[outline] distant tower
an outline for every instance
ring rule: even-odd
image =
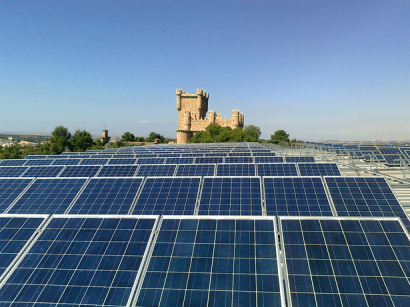
[[[108,135],[108,131],[105,126],[105,129],[101,132],[103,132],[102,136],[100,140],[102,143],[104,145],[110,141],[110,137]]]

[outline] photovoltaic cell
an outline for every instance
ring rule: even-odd
[[[11,208],[7,213],[30,214],[61,214],[65,212],[75,197],[86,181],[86,178],[38,178],[26,191],[16,203]]]
[[[162,176],[173,176],[175,171],[176,165],[166,164],[161,164],[147,165],[143,164],[142,166],[141,164],[136,174],[136,176],[147,176],[152,177],[157,176],[155,177]]]
[[[224,159],[223,157],[199,157],[195,158],[195,164],[208,164],[213,163],[211,164],[219,163],[223,163]]]
[[[0,213],[3,213],[20,194],[31,182],[34,178],[0,178]]]
[[[26,164],[27,160],[21,159],[8,159],[4,160],[0,160],[0,166],[22,166],[25,162]]]
[[[217,167],[217,176],[254,176],[256,175],[255,170],[255,164],[218,164]]]
[[[92,177],[96,175],[99,170],[102,166],[98,165],[94,165],[96,166],[67,166],[59,176],[60,177]]]
[[[2,288],[0,295],[0,306],[45,306],[50,307],[79,306],[126,306],[139,270],[152,229],[155,222],[155,218],[133,218],[127,217],[117,218],[75,217],[57,216],[52,219],[35,243]]]
[[[70,158],[68,159],[55,159],[52,165],[78,165],[80,163],[81,159],[77,158]]]
[[[81,161],[79,165],[105,165],[110,160],[107,158],[86,158]]]
[[[341,176],[341,174],[338,167],[336,163],[298,163],[298,165],[299,171],[301,176]]]
[[[224,159],[224,163],[254,163],[253,157],[244,157],[238,156],[240,157],[225,157]]]
[[[18,177],[24,173],[29,167],[19,166],[0,166],[0,177]]]
[[[30,159],[29,161],[28,159],[24,165],[25,166],[44,166],[51,165],[54,161],[54,159]]]
[[[46,216],[41,217],[39,216],[26,217],[22,216],[6,215],[0,215],[0,277],[16,257],[22,250],[24,246],[34,234],[37,229],[44,220]]]
[[[179,164],[178,167],[176,176],[213,176],[214,174],[215,168],[215,164]]]
[[[263,177],[264,188],[266,208],[267,215],[299,216],[333,216],[333,214],[322,182],[320,177]]]
[[[22,173],[22,177],[56,177],[61,171],[64,167],[65,166],[31,166],[23,175]]]
[[[315,161],[314,157],[310,156],[288,156],[286,157],[285,158],[286,162],[289,163],[311,162],[315,162]]]
[[[106,165],[101,168],[101,169],[97,176],[98,177],[131,177],[135,176],[135,173],[138,167],[138,165]]]
[[[265,163],[284,163],[284,159],[283,157],[269,156],[255,156],[254,159],[256,164]]]
[[[131,165],[135,164],[137,159],[135,158],[117,158],[115,159],[109,159],[111,160],[107,163],[110,165],[117,165],[131,164]]]
[[[407,229],[410,230],[410,222],[406,214],[386,181],[384,177],[325,177],[336,211],[339,216],[363,216],[386,217],[400,217]]]
[[[256,151],[258,152],[253,151],[252,154],[254,157],[261,156],[274,156],[277,155],[273,152],[267,151]],[[255,161],[256,163],[256,158]]]
[[[205,177],[203,184],[202,193],[200,198],[199,215],[262,215],[262,207],[261,186],[260,177],[236,177]]]
[[[199,189],[200,179],[199,177],[192,177],[188,178],[184,177],[174,177],[154,178],[148,177],[142,189],[132,214],[136,215],[145,214],[192,215],[194,212]]]
[[[298,175],[296,167],[296,164],[290,163],[283,163],[285,164],[277,163],[269,163],[267,164],[257,164],[258,176],[296,176]]]
[[[128,213],[135,198],[139,188],[142,182],[143,178],[91,178],[87,185],[74,204],[69,212],[71,214],[126,214]]]
[[[140,158],[137,160],[137,164],[164,164],[166,158],[162,157],[160,158]]]
[[[273,220],[231,219],[227,218],[218,220],[206,219],[167,219],[163,220],[141,289],[137,301],[136,307],[173,306],[253,306],[268,307],[281,306],[279,277],[276,255],[276,227]]]
[[[186,157],[184,158],[167,158],[165,162],[167,164],[192,164],[194,160],[194,158]]]
[[[293,307],[304,306],[394,306],[401,307],[410,306],[410,293],[409,274],[410,260],[408,256],[410,251],[410,241],[398,220],[374,220],[364,219],[346,220],[333,218],[325,219],[286,219],[281,219],[286,266],[288,275],[289,297]]]

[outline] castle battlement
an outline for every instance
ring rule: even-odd
[[[197,89],[196,95],[187,93],[181,89],[176,89],[177,103],[178,116],[177,139],[177,143],[187,143],[196,132],[204,131],[207,126],[212,123],[216,123],[222,127],[231,127],[232,129],[243,128],[244,124],[244,115],[238,110],[232,110],[232,118],[223,118],[222,114],[218,114],[212,110],[209,111],[208,117],[205,116],[208,111],[208,107],[209,93],[208,93],[202,89]]]

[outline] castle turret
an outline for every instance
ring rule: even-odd
[[[181,109],[181,101],[182,89],[178,89],[176,90],[177,102],[177,110],[180,111]]]
[[[239,126],[239,111],[237,110],[233,110],[232,113],[231,124],[231,128],[234,129],[238,128]]]

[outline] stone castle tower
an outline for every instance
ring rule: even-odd
[[[177,138],[177,143],[188,143],[193,135],[200,131],[204,131],[207,126],[212,123],[216,123],[222,127],[231,127],[232,129],[243,128],[244,124],[244,114],[236,110],[232,110],[232,118],[223,119],[221,114],[218,114],[210,109],[208,118],[206,118],[206,114],[208,111],[208,106],[209,94],[201,89],[197,89],[197,94],[191,94],[187,93],[181,89],[176,89],[178,117]]]

